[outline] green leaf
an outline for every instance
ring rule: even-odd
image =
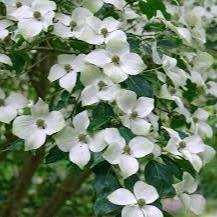
[[[162,0],[140,0],[139,5],[140,9],[149,19],[155,16],[156,16],[157,11],[160,10],[162,12],[166,19],[170,19],[170,15],[166,10],[166,9],[165,5],[164,5]]]
[[[109,105],[105,103],[101,103],[97,105],[96,106],[93,110],[92,114],[93,114],[91,122],[89,128],[88,127],[89,132],[93,132],[92,133],[110,126],[110,124],[115,115],[114,116],[113,108]]]
[[[27,64],[29,63],[30,59],[27,53],[19,51],[13,51],[10,56],[13,63],[13,68],[16,72],[17,74],[21,74],[19,73],[23,72],[24,68],[26,65]]]
[[[162,157],[164,163],[160,163],[156,161],[153,160],[149,162],[146,166],[145,171],[145,176],[147,183],[148,183],[156,187],[157,190],[161,197],[171,197],[176,195],[175,190],[173,186],[175,177],[180,179],[182,176],[182,172],[178,165],[169,158],[165,156]]]
[[[61,160],[67,160],[68,158],[68,153],[64,152],[63,152],[56,146],[54,146],[49,152],[45,159],[46,164],[49,164],[54,163]]]
[[[152,88],[150,84],[143,75],[136,75],[134,76],[129,76],[129,77],[125,82],[127,86],[127,89],[134,91],[139,97],[143,96],[148,97],[153,97],[153,92]]]
[[[107,198],[107,196],[117,189],[120,188],[120,185],[115,173],[114,172],[110,164],[104,161],[98,164],[93,168],[93,172],[95,173],[94,188],[96,195],[96,201],[94,207],[95,212],[97,216],[111,215],[115,215],[119,213],[120,213],[120,206],[115,205],[109,202]]]
[[[20,146],[24,144],[24,140],[22,139],[17,139],[17,140],[8,145],[5,149],[1,150],[0,153],[8,151],[11,151],[16,149]]]
[[[119,131],[119,132],[124,139],[128,142],[135,137],[135,136],[130,129],[125,127],[122,127],[118,129]]]

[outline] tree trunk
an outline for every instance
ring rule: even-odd
[[[56,216],[58,212],[68,199],[70,199],[79,189],[84,181],[89,177],[91,173],[90,170],[85,170],[84,172],[79,175],[73,174],[74,173],[69,173],[68,175],[62,183],[57,188],[51,197],[45,205],[45,206],[40,209],[39,210],[34,217],[52,217]]]
[[[3,208],[1,212],[0,210],[0,216],[3,217],[18,217],[19,212],[22,206],[22,203],[25,196],[31,184],[31,181],[34,174],[44,157],[45,153],[45,151],[43,147],[37,151],[35,155],[29,155],[29,152],[27,158],[25,161],[23,166],[19,172],[18,176],[17,176],[14,184],[14,188],[11,193],[10,192],[8,198]]]

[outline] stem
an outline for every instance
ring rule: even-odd
[[[70,199],[79,189],[84,182],[90,175],[91,174],[90,170],[86,170],[79,175],[70,172],[63,182],[57,188],[51,197],[48,201],[44,206],[45,207],[40,208],[34,217],[52,217],[56,216],[58,212],[68,199]]]
[[[30,155],[29,154],[27,158],[25,161],[23,166],[19,172],[17,177],[14,183],[14,188],[11,193],[10,193],[6,202],[1,212],[0,211],[0,216],[5,217],[18,217],[19,212],[22,206],[22,203],[25,196],[31,184],[31,181],[34,174],[44,157],[45,153],[45,151],[43,147],[42,148],[38,150],[34,156]]]

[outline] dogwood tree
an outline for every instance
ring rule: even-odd
[[[207,138],[212,138],[216,122],[217,72],[216,73],[215,51],[216,33],[211,30],[217,27],[217,8],[215,0],[190,1],[174,0],[86,0],[82,1],[54,0],[1,0],[0,7],[1,14],[0,21],[0,104],[1,140],[7,144],[4,150],[13,151],[19,145],[23,150],[29,152],[29,156],[21,169],[13,190],[6,201],[0,216],[17,217],[31,179],[39,164],[67,160],[74,172],[63,184],[70,193],[71,183],[79,183],[78,187],[87,176],[94,173],[93,184],[95,195],[94,211],[97,216],[148,217],[167,217],[173,215],[164,204],[164,200],[169,198],[178,202],[182,208],[197,215],[202,213],[205,206],[205,200],[198,189],[198,175],[203,168],[215,155],[215,150],[206,144]],[[37,211],[35,217],[54,216],[67,197],[58,197],[61,192],[61,187],[46,205]],[[13,141],[8,143],[10,137]]]

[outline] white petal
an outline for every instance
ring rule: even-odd
[[[95,103],[99,102],[99,96],[98,98],[99,89],[97,85],[90,85],[86,87],[85,87],[82,92],[81,95],[81,99],[83,107],[84,106],[91,105]]]
[[[13,123],[13,134],[19,137],[20,138],[24,139],[28,138],[31,133],[36,130],[35,121],[35,120],[32,116],[28,115],[23,115],[25,116],[20,116],[15,119]]]
[[[141,97],[137,100],[136,107],[135,106],[134,111],[138,113],[139,117],[143,118],[150,114],[151,112],[154,108],[154,100],[151,98],[145,97]]]
[[[115,83],[120,83],[124,81],[128,78],[128,75],[122,70],[120,66],[112,63],[109,63],[103,66],[103,72]]]
[[[62,66],[58,64],[55,64],[55,65],[51,67],[48,77],[48,79],[52,82],[59,79],[59,78],[63,77],[66,73],[66,72]]]
[[[46,138],[46,134],[45,134],[44,130],[34,130],[34,132],[33,130],[26,139],[25,142],[25,149],[26,151],[40,148],[45,142]]]
[[[118,143],[114,143],[110,145],[109,146],[103,154],[104,159],[110,163],[111,164],[118,164],[120,160],[120,157],[122,153],[122,148]]]
[[[163,217],[163,214],[161,210],[154,206],[152,206],[148,205],[147,207],[146,205],[144,209],[143,207],[144,213],[145,213],[147,217]]]
[[[137,96],[135,92],[128,90],[123,90],[122,92],[121,90],[119,94],[118,92],[118,98],[117,96],[116,102],[119,108],[123,111],[128,114],[132,112],[133,109],[136,104]]]
[[[97,66],[101,67],[106,64],[111,62],[111,60],[106,51],[102,49],[97,49],[99,50],[95,50],[88,54],[85,59],[86,61]]]
[[[18,29],[21,35],[26,39],[27,39],[27,40],[32,38],[38,35],[42,30],[43,26],[42,27],[42,22],[38,21],[34,19],[25,19],[27,20],[23,20],[18,23]]]
[[[102,89],[99,93],[99,98],[104,101],[114,101],[117,96],[118,93],[120,89],[120,86],[117,84],[112,84]]]
[[[6,56],[8,55],[2,54],[0,52],[0,63],[3,63],[7,65],[12,66],[12,63],[10,57]]]
[[[79,7],[77,7],[72,13],[72,20],[77,22],[78,25],[82,25],[86,23],[86,19],[89,17],[93,16],[92,12],[85,8]]]
[[[87,111],[84,111],[76,115],[73,119],[73,124],[75,128],[78,132],[82,132],[80,133],[86,132],[87,129],[90,123],[90,122]]]
[[[51,135],[55,133],[60,131],[60,130],[64,128],[65,124],[65,121],[61,112],[57,111],[53,111],[51,112],[46,116],[45,121],[46,122],[46,126],[45,130],[46,134]]]
[[[138,136],[134,138],[129,142],[129,148],[130,146],[132,156],[137,157],[135,158],[140,158],[145,156],[149,154],[153,151],[154,147],[154,144],[149,140],[143,137],[139,136]]]
[[[140,118],[134,118],[136,119],[132,119],[131,122],[130,128],[134,134],[138,135],[142,135],[144,136],[148,134],[150,130],[151,126],[151,124],[145,120]]]
[[[60,86],[65,89],[69,92],[71,92],[73,89],[76,83],[77,79],[77,73],[73,71],[74,72],[71,72],[62,77],[59,81]]]
[[[40,98],[39,98],[36,104],[31,108],[31,112],[33,116],[38,117],[44,116],[48,114],[49,112],[48,104],[47,104]]]
[[[93,152],[100,152],[104,150],[107,146],[108,144],[105,142],[104,137],[104,132],[106,131],[102,130],[104,131],[101,131],[95,134],[93,138],[93,143],[92,141],[89,145],[90,150]]]
[[[134,186],[134,193],[137,199],[137,200],[142,199],[144,199],[146,203],[146,204],[150,204],[157,200],[159,197],[159,195],[157,191],[154,186],[148,185],[148,184],[141,181],[137,181]]]
[[[205,199],[202,195],[196,194],[190,196],[191,200],[191,205],[190,210],[197,215],[201,215],[204,212],[206,203]]]
[[[172,137],[168,142],[167,146],[164,148],[164,150],[174,155],[177,155],[178,156],[182,154],[178,151],[180,140],[174,137]]]
[[[121,30],[118,30],[108,33],[107,37],[105,39],[105,43],[108,43],[108,41],[113,40],[118,38],[118,39],[122,41],[126,41],[127,39],[126,33]]]
[[[131,75],[135,75],[141,73],[145,68],[146,70],[146,66],[139,55],[134,53],[130,53],[128,54],[127,54],[122,57],[123,65],[121,67],[123,71],[127,74]]]
[[[73,37],[74,34],[73,33],[70,28],[71,27],[66,26],[59,22],[54,24],[54,29],[52,33],[55,35],[60,37],[64,39],[67,38]]]
[[[10,106],[0,106],[0,122],[6,123],[9,124],[17,115],[17,113],[16,109]]]
[[[190,136],[186,138],[183,140],[187,145],[187,149],[192,153],[196,154],[204,151],[205,148],[202,140],[199,136],[195,135],[194,136]]]
[[[125,206],[122,210],[122,215],[120,216],[125,217],[144,217],[142,210],[136,205],[131,205],[133,206]]]
[[[104,137],[105,141],[109,144],[117,143],[122,148],[124,148],[125,144],[126,146],[125,140],[120,134],[118,130],[119,129],[113,128],[109,128],[105,129],[104,133]]]
[[[216,156],[216,152],[215,149],[207,145],[205,145],[205,150],[201,153],[199,154],[202,160],[204,165],[208,163]]]
[[[183,189],[185,193],[186,192],[190,194],[194,193],[197,189],[198,187],[198,185],[194,178],[188,173],[186,171],[183,176],[184,185]]]
[[[42,13],[47,13],[45,12],[56,10],[56,3],[54,1],[44,0],[34,0],[32,4],[32,8],[33,7],[35,11],[40,11]]]
[[[136,203],[137,202],[135,196],[128,190],[123,188],[119,188],[108,196],[108,200],[112,203],[118,205],[132,205]]]
[[[90,150],[89,152],[88,145],[86,144],[78,143],[78,144],[72,147],[70,151],[70,156],[69,154],[70,161],[71,161],[81,168],[82,169],[86,166],[89,161],[91,157]]]
[[[104,40],[103,36],[98,34],[95,31],[94,32],[92,28],[87,25],[86,26],[85,25],[83,29],[82,27],[82,30],[79,35],[79,39],[86,42],[90,44],[96,45],[100,45],[103,44]]]
[[[54,135],[54,139],[56,143],[60,150],[64,151],[65,152],[69,152],[74,145],[77,145],[75,144],[79,142],[78,141],[76,137],[77,135],[74,129],[74,128],[69,127],[65,127],[63,130],[58,133],[59,134]]]
[[[10,106],[16,109],[20,109],[25,107],[26,105],[27,107],[28,102],[27,98],[21,94],[13,92],[12,92],[9,97],[6,98],[5,103]]]
[[[92,1],[88,0],[84,0],[83,5],[84,7],[88,9],[92,12],[94,13],[98,11],[103,5],[103,1],[101,0],[90,0]]]
[[[111,39],[113,40],[109,40],[106,45],[106,49],[110,54],[111,55],[119,55],[117,56],[121,57],[129,53],[130,47],[129,49],[129,44],[125,41],[124,41],[117,39]]]
[[[139,169],[139,164],[137,160],[133,157],[128,155],[122,155],[120,159],[119,165],[121,172],[122,175],[124,179],[130,177],[132,175],[137,173]]]
[[[180,37],[186,41],[187,43],[191,43],[191,38],[192,40],[191,35],[190,31],[186,28],[181,27],[177,27],[176,30]]]
[[[104,19],[103,22],[103,28],[105,28],[110,32],[112,32],[116,30],[120,27],[120,22],[112,17],[108,17]]]

